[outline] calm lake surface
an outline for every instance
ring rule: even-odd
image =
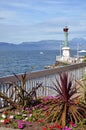
[[[35,71],[43,70],[44,68],[44,66],[50,65],[54,64],[56,59],[56,55],[60,56],[59,55],[59,52],[60,54],[59,50],[44,50],[46,51],[42,50],[44,51],[37,50],[39,51],[35,50],[31,50],[33,51],[0,51],[0,77],[11,75],[13,75],[13,73],[16,73],[17,74],[26,72]],[[74,50],[70,52],[72,53],[71,54],[72,56],[77,54],[78,53]]]

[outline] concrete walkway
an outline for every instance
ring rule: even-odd
[[[18,129],[14,129],[10,128],[0,127],[0,130],[20,130]]]

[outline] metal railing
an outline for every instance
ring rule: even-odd
[[[27,91],[33,87],[38,83],[43,83],[42,86],[44,87],[42,87],[37,90],[37,96],[46,96],[53,95],[51,96],[56,95],[54,94],[56,93],[47,86],[53,86],[53,82],[55,82],[55,77],[59,78],[59,74],[63,73],[64,72],[68,72],[68,75],[72,74],[74,78],[75,79],[77,80],[81,79],[86,72],[86,63],[79,63],[77,64],[69,65],[62,67],[60,67],[52,69],[45,70],[36,72],[31,72],[27,73],[27,78],[26,85],[25,87]],[[21,75],[18,75],[19,80],[14,76],[12,76],[0,78],[0,91],[2,92],[6,92],[9,86],[9,83],[13,82],[17,83],[18,81],[20,85],[21,83]],[[1,97],[0,100],[0,108],[3,107],[7,106],[6,105],[5,102]],[[7,94],[9,96],[10,96],[10,92],[13,90],[9,90]],[[20,79],[20,83],[19,81]]]

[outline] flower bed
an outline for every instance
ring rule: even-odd
[[[82,124],[79,122],[75,124],[74,122],[68,122],[70,123],[63,127],[57,122],[45,122],[46,120],[44,119],[50,115],[50,112],[48,108],[48,104],[47,106],[43,105],[43,103],[39,103],[41,104],[35,106],[31,108],[26,107],[25,109],[21,111],[21,112],[15,109],[10,111],[11,110],[4,111],[4,112],[0,114],[0,126],[6,127],[11,128],[9,127],[17,129],[29,130],[33,129],[31,130],[82,130]],[[54,101],[56,102],[57,97],[53,97],[49,96],[50,97],[46,97],[42,99],[45,102],[50,102]],[[85,116],[82,122],[83,124],[83,130],[85,130],[86,128],[86,119]]]
[[[81,96],[77,93],[77,89],[76,84],[73,84],[72,81],[73,80],[70,76],[69,78],[67,73],[62,73],[64,74],[60,75],[60,82],[59,79],[56,79],[56,83],[53,83],[54,85],[55,86],[50,88],[54,90],[57,92],[57,95],[53,97],[54,96],[50,96],[41,98],[37,98],[36,94],[36,90],[43,84],[37,84],[29,93],[25,91],[25,84],[26,78],[25,80],[25,75],[22,76],[23,80],[23,86],[19,86],[17,85],[15,86],[15,90],[17,90],[18,95],[17,93],[18,102],[11,100],[13,99],[9,97],[8,98],[6,94],[0,93],[1,97],[5,100],[12,105],[12,109],[5,111],[0,115],[0,126],[11,128],[27,130],[86,130],[86,102],[85,97],[82,101],[81,98]],[[10,95],[13,96],[14,92],[13,90],[13,93]]]

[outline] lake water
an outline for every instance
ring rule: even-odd
[[[59,55],[60,51],[59,53],[59,50],[47,50],[43,51],[45,50],[41,51],[37,50],[36,51],[32,50],[33,51],[1,51],[0,54],[0,77],[4,76],[13,75],[13,73],[19,74],[20,73],[28,72],[33,71],[43,70],[44,68],[44,66],[50,65],[55,63],[56,55]],[[74,49],[72,52],[71,50],[71,55],[74,56],[72,55],[76,55],[76,51]]]

